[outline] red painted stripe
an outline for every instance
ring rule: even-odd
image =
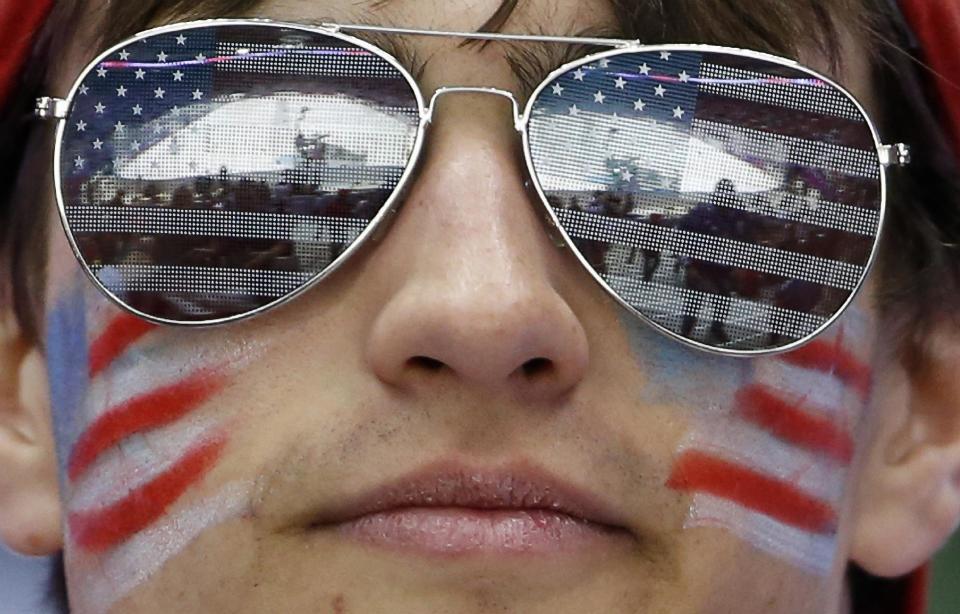
[[[173,423],[196,409],[223,386],[223,378],[202,370],[181,381],[138,396],[104,413],[80,436],[71,453],[68,463],[68,477],[74,481],[85,472],[100,454],[131,435]]]
[[[131,314],[121,314],[111,320],[102,333],[92,342],[89,352],[89,369],[91,377],[95,377],[133,344],[157,326]]]
[[[836,512],[830,504],[808,494],[785,481],[777,479],[736,463],[712,456],[703,452],[692,450],[681,454],[674,466],[667,482],[668,488],[686,492],[701,492],[729,500],[788,525],[802,530],[819,533],[831,533],[835,530],[837,521]]]
[[[768,431],[778,438],[791,444],[812,451],[824,454],[846,465],[852,461],[855,445],[852,437],[847,431],[828,417],[828,411],[814,408],[806,409],[801,405],[791,403],[783,399],[765,385],[754,384],[745,387],[738,391],[736,398],[738,414],[746,420]]]
[[[187,489],[205,476],[217,461],[226,443],[225,438],[221,437],[197,445],[184,454],[174,465],[148,483],[134,490],[121,500],[100,510],[71,513],[68,520],[72,538],[79,547],[93,553],[103,552],[148,527],[165,513],[169,507],[181,497]]]
[[[814,369],[830,373],[834,373],[845,382],[855,388],[860,395],[865,398],[869,396],[872,383],[872,374],[869,366],[863,363],[841,345],[839,339],[835,343],[827,341],[815,340],[793,351],[780,355],[780,359],[797,366]]]

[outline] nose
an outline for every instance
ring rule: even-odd
[[[372,324],[365,355],[375,374],[387,384],[425,393],[439,380],[546,401],[567,394],[583,377],[589,361],[588,338],[578,315],[558,289],[564,255],[552,242],[543,225],[539,205],[534,205],[524,186],[517,148],[517,137],[503,105],[484,96],[464,95],[453,105],[444,104],[433,125],[429,153],[391,231],[375,254],[390,292]]]

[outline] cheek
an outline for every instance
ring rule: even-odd
[[[750,364],[746,361],[729,359],[690,349],[678,342],[656,332],[651,328],[626,315],[622,320],[635,360],[649,384],[643,391],[642,402],[646,404],[668,405],[687,410],[706,411],[713,407],[729,405],[737,389],[746,381],[750,374]]]
[[[816,575],[826,574],[836,565],[837,531],[861,420],[870,397],[871,379],[869,364],[873,342],[873,320],[866,309],[854,307],[825,334],[794,352],[760,359],[734,359],[714,357],[696,352],[631,323],[628,327],[635,355],[649,383],[643,403],[669,404],[690,417],[691,428],[679,442],[666,487],[691,496],[689,513],[684,526],[689,529],[707,527],[723,529],[765,553]]]
[[[93,610],[103,609],[143,582],[205,530],[245,513],[250,485],[234,482],[223,483],[212,476],[229,449],[233,427],[229,413],[217,411],[218,396],[242,369],[262,353],[258,347],[204,336],[198,331],[173,331],[148,324],[115,308],[78,272],[62,278],[48,302],[46,340],[52,406],[63,496],[67,512],[67,558],[72,576],[84,578],[81,590]]]

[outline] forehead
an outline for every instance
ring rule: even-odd
[[[565,0],[527,0],[522,2],[497,0],[326,0],[319,2],[304,2],[300,0],[262,0],[252,8],[257,14],[295,20],[320,18],[361,23],[368,23],[440,30],[476,31],[495,15],[508,17],[510,30],[526,32],[554,30],[558,33],[575,34],[585,31],[616,30],[619,25],[613,5],[607,0],[587,0],[576,2]]]
[[[201,0],[187,4],[170,0],[142,0],[140,8],[114,7],[115,1],[104,3],[87,1],[87,28],[76,28],[67,62],[55,66],[54,84],[66,89],[86,63],[101,49],[148,27],[185,20],[231,16],[261,17],[305,23],[330,21],[450,31],[476,31],[494,18],[498,30],[510,33],[595,36],[638,39],[645,43],[709,43],[754,49],[792,57],[831,76],[849,88],[870,107],[868,57],[862,37],[840,25],[860,0],[838,0],[829,7],[834,17],[829,18],[815,0],[796,0],[787,4],[777,0],[718,0],[710,3],[664,4],[657,0],[405,0]],[[509,72],[517,56],[535,54],[542,68],[553,68],[584,53],[566,46],[524,44],[520,51],[515,44],[461,45],[461,40],[417,37],[379,37],[375,40],[408,64],[416,64],[431,76],[465,85],[494,85],[483,81],[496,72]],[[831,62],[831,49],[835,46],[840,53]],[[835,24],[838,32],[827,31]]]

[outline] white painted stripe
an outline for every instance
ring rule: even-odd
[[[782,523],[727,500],[704,494],[696,494],[689,515],[685,522],[684,528],[713,527],[727,530],[766,553],[791,564],[811,574],[823,576],[829,573],[837,563],[838,541],[836,536],[811,533]]]
[[[768,387],[772,393],[789,403],[797,405],[805,409],[822,410],[824,417],[830,417],[845,425],[859,412],[864,403],[858,391],[845,383],[833,374],[792,365],[774,357],[757,360],[753,364],[753,381]]]
[[[831,504],[838,502],[842,496],[847,470],[835,460],[820,453],[810,452],[785,442],[758,428],[737,419],[706,421],[683,438],[677,452],[678,456],[688,451],[698,451],[745,467],[773,479],[785,482],[810,496]]]
[[[311,77],[323,76],[346,77],[361,77],[369,79],[401,79],[400,72],[382,58],[367,50],[351,46],[344,47],[311,45],[292,49],[279,49],[277,44],[217,41],[216,52],[218,56],[236,56],[239,48],[248,50],[247,56],[258,53],[278,53],[267,57],[238,57],[228,62],[222,62],[212,65],[218,72],[229,72],[256,73]],[[316,40],[324,40],[320,34]]]
[[[187,419],[146,433],[130,436],[102,454],[69,490],[68,510],[72,513],[80,513],[96,511],[119,501],[138,488],[143,486],[166,471],[180,460],[185,453],[195,446],[211,438],[215,430],[215,420],[209,418]]]
[[[72,596],[78,603],[74,604],[81,612],[103,612],[148,580],[203,533],[230,520],[242,517],[250,508],[251,484],[244,482],[234,482],[226,485],[214,495],[194,505],[172,513],[111,551],[102,558],[101,565],[71,567],[84,589],[79,595]]]
[[[156,335],[122,354],[100,374],[90,382],[84,404],[86,422],[91,422],[108,410],[159,388],[175,384],[201,372],[217,370],[228,374],[237,372],[262,355],[263,350],[255,345],[238,345],[225,342],[214,342],[210,345],[178,343],[165,336]]]

